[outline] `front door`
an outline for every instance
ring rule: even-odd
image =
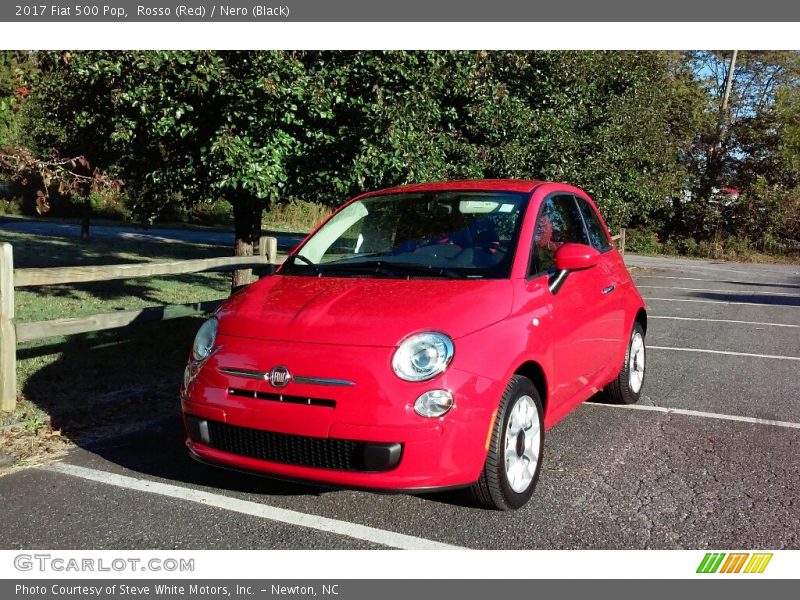
[[[566,412],[573,405],[591,395],[589,388],[597,382],[598,376],[608,362],[609,345],[606,336],[609,332],[607,294],[603,294],[602,273],[596,267],[571,273],[561,287],[550,299],[551,311],[548,316],[555,339],[553,349],[554,385],[550,386],[554,413]],[[555,194],[544,200],[537,219],[534,240],[534,255],[531,267],[533,278],[555,275],[555,253],[563,243],[575,243],[591,245],[578,204],[572,194]]]
[[[613,251],[613,246],[595,208],[583,198],[575,197],[577,202],[591,245],[601,253],[600,257],[594,270],[596,294],[598,309],[603,316],[597,324],[598,353],[607,360],[600,376],[601,380],[616,375],[621,364],[620,349],[626,347],[628,333],[624,331],[625,325],[625,310],[622,287],[625,282],[621,279],[620,259],[618,254]]]

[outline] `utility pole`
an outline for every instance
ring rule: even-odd
[[[723,93],[723,97],[720,104],[714,140],[707,153],[706,164],[706,172],[700,190],[699,196],[707,201],[711,199],[714,189],[718,185],[722,167],[722,146],[728,124],[728,110],[730,97],[733,84],[733,80],[738,51],[734,50],[729,61]]]
[[[733,50],[729,63],[722,102],[720,108],[717,131],[717,150],[721,147],[722,140],[727,126],[727,119],[728,107],[737,57],[739,50]]]
[[[720,184],[723,167],[722,145],[728,126],[728,109],[738,51],[733,49],[728,67],[725,85],[717,123],[716,139],[711,151],[708,167],[706,194],[706,199],[711,201],[715,190]],[[715,241],[719,238],[722,207],[717,203]]]

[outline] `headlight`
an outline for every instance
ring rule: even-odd
[[[194,359],[199,361],[205,359],[209,356],[216,341],[218,326],[218,322],[216,317],[212,317],[202,324],[195,337],[192,349],[192,355]]]
[[[403,380],[414,382],[423,381],[430,379],[444,371],[452,360],[454,352],[453,342],[449,337],[441,333],[429,332],[412,336],[406,340],[398,347],[393,356],[392,365],[395,374]]]

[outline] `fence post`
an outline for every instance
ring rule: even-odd
[[[261,277],[265,276],[274,272],[277,261],[277,238],[268,236],[261,236],[259,240],[259,255],[263,257],[267,257],[271,267],[262,267],[259,271]]]
[[[625,252],[626,234],[626,228],[621,228],[620,233],[620,254],[624,256]]]
[[[262,236],[259,241],[259,254],[268,258],[269,262],[273,264],[277,263],[277,238],[268,236]]]
[[[0,248],[0,411],[13,411],[16,406],[16,346],[17,342],[14,321],[14,285],[13,246],[8,243],[1,243]]]

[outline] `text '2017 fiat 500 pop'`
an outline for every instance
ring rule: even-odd
[[[518,508],[529,500],[541,471],[544,432],[601,389],[612,402],[633,403],[640,398],[645,372],[646,308],[592,200],[582,190],[566,185],[531,181],[485,180],[412,185],[365,194],[342,206],[295,250],[276,272],[235,294],[198,330],[180,393],[189,453],[200,461],[279,477],[368,489],[417,491],[469,486],[478,505],[500,509]]]

